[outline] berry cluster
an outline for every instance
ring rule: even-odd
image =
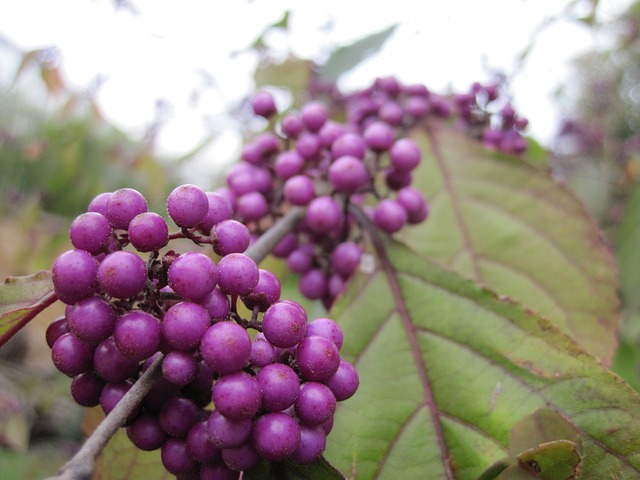
[[[506,153],[513,154],[521,154],[527,150],[527,144],[521,133],[526,127],[529,121],[517,114],[510,103],[505,103],[501,95],[500,85],[483,85],[479,83],[474,83],[468,93],[458,94],[453,97],[454,102],[458,116],[459,124],[465,128],[471,135],[481,140],[486,147]]]
[[[299,286],[301,293],[308,298],[322,300],[328,308],[343,288],[345,282],[360,263],[362,233],[352,214],[352,208],[361,208],[383,232],[393,234],[408,224],[418,224],[428,217],[428,208],[423,194],[411,185],[413,172],[421,160],[421,149],[412,139],[404,137],[406,125],[402,121],[404,114],[416,119],[420,118],[424,109],[437,110],[446,115],[446,104],[439,97],[425,95],[426,90],[402,87],[394,80],[380,79],[374,88],[345,100],[346,122],[332,121],[328,106],[317,101],[309,101],[297,111],[289,111],[279,116],[274,99],[268,92],[260,92],[252,98],[251,104],[255,114],[270,120],[270,128],[245,145],[242,154],[242,161],[228,172],[224,192],[235,207],[237,217],[250,227],[253,233],[259,235],[264,227],[292,207],[301,206],[306,208],[305,220],[271,252],[277,257],[286,258],[290,270],[300,275]]]
[[[137,191],[129,188],[99,195],[70,226],[70,236],[74,249],[61,254],[52,266],[55,294],[67,305],[64,316],[51,323],[46,334],[56,368],[72,378],[71,393],[78,405],[99,406],[108,414],[152,363],[161,357],[162,376],[126,423],[127,434],[134,445],[143,450],[160,449],[165,469],[181,478],[219,479],[240,477],[240,472],[254,467],[263,459],[274,462],[287,460],[307,465],[322,456],[337,402],[353,396],[359,384],[355,368],[341,357],[342,331],[332,319],[320,318],[309,322],[304,308],[292,300],[280,300],[280,282],[274,274],[259,267],[245,252],[250,242],[250,232],[244,224],[232,219],[233,208],[222,195],[184,184],[172,191],[167,200],[167,213],[180,230],[171,234],[165,218],[148,210],[146,199]],[[166,248],[171,240],[186,238],[201,246],[209,243],[220,257],[217,262],[198,250],[179,254]],[[252,314],[244,319],[239,312],[240,301]],[[145,262],[139,253],[149,253]],[[250,337],[249,328],[258,332]]]

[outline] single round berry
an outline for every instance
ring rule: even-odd
[[[421,152],[418,146],[413,140],[407,138],[403,138],[394,142],[389,151],[389,154],[391,165],[395,170],[405,172],[410,171],[417,167],[421,159]]]
[[[128,380],[117,383],[107,383],[102,390],[100,398],[100,405],[106,416],[111,412],[125,395],[126,395],[133,385],[132,381]],[[140,410],[138,408],[133,411],[127,419],[127,423],[131,421],[136,417]]]
[[[280,301],[270,306],[264,314],[262,323],[263,333],[268,342],[277,347],[284,348],[289,348],[298,344],[305,336],[307,325],[307,316],[303,307],[294,301]]]
[[[328,120],[329,114],[327,107],[320,103],[316,102],[309,102],[302,107],[301,112],[302,121],[310,132],[317,132],[325,123]]]
[[[383,104],[380,108],[378,114],[379,118],[390,125],[395,126],[400,126],[404,117],[404,110],[400,104],[394,101],[388,101]]]
[[[315,185],[312,179],[306,175],[295,175],[286,180],[283,189],[285,199],[295,205],[305,206],[315,197]]]
[[[113,337],[109,337],[97,346],[93,355],[93,365],[96,372],[103,379],[110,383],[120,383],[133,376],[138,372],[139,362],[124,355],[117,347]]]
[[[203,299],[200,303],[207,311],[212,320],[214,321],[227,319],[230,311],[230,304],[229,297],[223,293],[220,289],[216,287],[212,291],[212,292]]]
[[[126,431],[128,437],[135,446],[141,450],[146,451],[151,451],[159,449],[164,443],[167,438],[166,434],[161,428],[158,417],[153,414],[141,414],[128,426]]]
[[[168,279],[169,285],[178,295],[187,300],[198,301],[203,299],[215,288],[217,280],[217,269],[213,260],[203,253],[197,252],[188,252],[181,255],[173,261],[168,271]]]
[[[394,134],[392,128],[386,123],[377,121],[372,123],[364,130],[363,135],[364,140],[368,147],[375,151],[386,151],[391,147],[394,141]]]
[[[331,265],[332,271],[347,279],[359,265],[362,253],[362,249],[357,243],[350,241],[339,243],[331,254]]]
[[[105,216],[96,212],[87,212],[75,218],[70,227],[69,231],[71,241],[75,248],[87,251],[93,255],[97,255],[105,249],[113,232],[111,225]]]
[[[138,361],[145,360],[153,354],[159,349],[162,336],[161,324],[157,318],[150,314],[142,311],[137,310],[128,312],[119,318],[115,326],[113,338],[119,351],[128,357]]]
[[[421,191],[412,187],[404,187],[398,191],[396,198],[397,201],[403,206],[407,213],[408,223],[411,224],[415,224],[420,223],[426,219],[429,212],[427,203]]]
[[[117,251],[108,255],[103,259],[98,268],[97,277],[101,288],[110,296],[125,299],[135,297],[144,290],[147,280],[147,269],[145,263],[137,254],[127,251]]]
[[[240,472],[250,470],[259,464],[262,459],[253,446],[250,441],[238,447],[225,449],[222,450],[222,457],[225,465],[236,472]],[[234,480],[240,477],[232,477]]]
[[[318,136],[320,140],[322,146],[329,149],[336,140],[347,132],[349,127],[345,126],[345,125],[331,120],[327,120],[323,126],[318,132]]]
[[[107,201],[105,215],[114,228],[126,230],[131,220],[137,215],[147,211],[148,207],[147,202],[143,195],[136,190],[129,188],[123,188],[115,191],[110,195]]]
[[[313,133],[307,132],[303,132],[296,141],[295,149],[303,158],[307,160],[314,160],[320,151],[321,147],[321,143],[318,135]]]
[[[75,336],[88,343],[92,344],[96,344],[104,340],[113,333],[117,318],[116,311],[112,305],[97,294],[79,301],[73,305],[66,308],[65,312],[69,329]]]
[[[49,324],[46,330],[45,336],[47,344],[51,349],[56,340],[62,335],[70,332],[70,330],[66,317],[62,316],[57,318]]]
[[[231,202],[226,196],[219,192],[206,192],[208,203],[208,209],[207,213],[198,226],[199,231],[204,234],[208,234],[214,225],[224,220],[230,219],[233,214],[233,207]]]
[[[296,150],[289,150],[279,153],[275,160],[274,167],[276,175],[280,178],[285,180],[290,178],[295,175],[299,174],[302,170],[305,160]]]
[[[328,386],[334,394],[337,401],[342,401],[347,399],[354,395],[359,385],[359,376],[354,366],[345,360],[341,359],[339,367],[335,374],[324,381],[324,384]]]
[[[188,453],[197,461],[203,463],[217,462],[221,457],[221,452],[213,443],[208,431],[207,421],[201,421],[193,425],[187,436],[186,440]]]
[[[211,320],[207,310],[199,304],[185,301],[176,304],[169,308],[164,317],[162,323],[162,329],[164,340],[173,348],[177,350],[190,352],[197,349],[204,334],[211,324]]]
[[[309,336],[316,335],[324,337],[332,341],[340,351],[342,346],[344,337],[342,330],[338,324],[333,320],[329,318],[319,318],[310,322],[307,327],[307,331],[306,335]]]
[[[87,343],[79,339],[69,332],[60,336],[53,345],[51,353],[53,362],[57,369],[68,376],[74,376],[86,372],[91,366],[93,352],[93,348]]]
[[[224,375],[218,378],[214,384],[212,392],[212,399],[216,409],[220,414],[229,419],[234,420],[248,419],[257,413],[261,406],[261,393],[260,386],[256,378],[242,371],[237,372]]]
[[[253,445],[258,453],[263,457],[271,461],[280,461],[290,457],[296,450],[300,442],[300,430],[296,421],[287,414],[279,412],[265,414],[259,417],[255,423],[252,434]]]
[[[281,285],[276,275],[267,270],[259,269],[259,280],[252,292],[242,297],[242,300],[246,307],[253,311],[257,307],[259,311],[263,312],[280,299],[281,289]]]
[[[329,168],[329,181],[336,190],[343,193],[352,193],[367,186],[371,180],[368,172],[363,162],[355,156],[346,155],[336,159]]]
[[[93,372],[87,371],[74,377],[71,383],[71,394],[75,402],[84,407],[93,407],[100,404],[100,398],[105,382],[101,379]]]
[[[300,389],[300,382],[296,373],[291,367],[280,363],[275,363],[266,366],[260,370],[256,376],[258,382],[262,393],[262,407],[269,411],[281,411],[286,409],[294,404],[298,396]]]
[[[385,171],[385,182],[388,187],[392,190],[399,190],[410,185],[412,181],[412,173],[409,171],[400,171],[393,168],[390,168]]]
[[[282,119],[280,125],[283,133],[288,137],[292,138],[296,138],[304,131],[305,127],[304,123],[298,113],[287,113]]]
[[[90,212],[94,212],[99,213],[106,216],[108,200],[112,193],[113,192],[103,192],[98,195],[92,199],[88,206],[87,211]]]
[[[300,430],[300,442],[298,447],[291,457],[291,460],[299,464],[305,465],[313,463],[320,458],[326,447],[326,433],[322,426],[309,426],[302,424],[299,426]]]
[[[191,428],[197,422],[198,416],[198,409],[192,401],[186,398],[180,397],[173,397],[166,402],[160,411],[159,416],[160,425],[167,434],[173,437],[182,438],[186,436]]]
[[[328,234],[341,226],[343,219],[342,211],[339,204],[332,196],[320,196],[310,202],[305,215],[306,222],[310,229],[317,233]]]
[[[245,329],[236,323],[229,321],[223,321],[214,324],[208,328],[202,337],[200,348],[203,360],[211,370],[223,374],[235,372],[243,368],[251,355],[251,338]]]
[[[339,351],[334,342],[324,337],[316,335],[306,337],[300,342],[296,351],[296,357],[300,372],[306,380],[320,382],[325,381],[335,373],[339,367],[340,363],[340,356]]]
[[[197,226],[205,217],[209,211],[208,200],[207,196],[203,190],[195,185],[189,184],[185,184],[177,187],[169,194],[166,205],[168,213],[172,220],[180,227],[189,228]]]
[[[208,434],[212,444],[216,447],[222,449],[239,447],[249,440],[251,433],[253,421],[250,417],[236,420],[232,420],[222,415],[218,410],[214,410],[209,417],[207,424]]]
[[[298,285],[300,292],[307,298],[315,300],[324,297],[327,291],[328,283],[328,279],[326,274],[321,268],[312,268],[301,276],[299,280]]]
[[[170,351],[164,358],[162,364],[162,371],[163,377],[172,383],[178,385],[183,386],[188,384],[196,378],[198,371],[198,363],[191,353],[180,351]]]
[[[367,146],[364,140],[359,134],[351,132],[347,132],[335,140],[331,146],[331,153],[333,158],[339,158],[345,156],[350,156],[355,157],[361,160],[364,159]]]
[[[314,247],[312,243],[307,243],[292,251],[287,259],[287,265],[289,269],[296,273],[303,274],[312,268],[314,259]]]
[[[390,234],[399,231],[407,222],[407,212],[398,201],[391,199],[384,199],[375,207],[374,214],[374,223],[383,231]]]
[[[144,212],[133,218],[129,224],[128,231],[130,243],[140,252],[150,252],[159,250],[167,245],[169,241],[169,231],[167,223],[161,216],[153,212]]]
[[[249,360],[254,367],[261,368],[274,362],[275,360],[275,353],[274,348],[263,336],[261,340],[257,337],[252,341],[251,352]]]
[[[277,111],[275,100],[272,94],[266,91],[262,91],[257,93],[252,97],[251,102],[251,106],[255,114],[263,117],[268,119],[274,115]]]
[[[55,293],[58,298],[67,304],[72,304],[95,293],[97,286],[98,261],[91,254],[83,250],[69,250],[57,257],[52,266],[52,279]]]
[[[241,253],[245,251],[249,245],[251,236],[249,229],[243,224],[235,220],[224,220],[216,224],[211,230],[211,237],[213,249],[217,255],[224,256],[233,253]]]
[[[231,295],[248,295],[256,286],[259,279],[259,270],[255,261],[249,257],[241,253],[232,253],[221,258],[218,264],[218,283],[220,290],[224,293]]]
[[[301,423],[308,425],[320,425],[334,414],[336,407],[336,399],[331,389],[322,383],[314,382],[307,382],[301,385],[299,394],[295,404],[295,411]]]
[[[251,192],[241,195],[238,199],[238,214],[246,221],[257,221],[266,215],[269,211],[269,207],[266,199],[262,193],[255,191],[257,192]]]
[[[197,463],[188,453],[186,442],[184,439],[168,438],[161,447],[161,461],[168,472],[177,476],[188,474],[195,472],[197,468]]]

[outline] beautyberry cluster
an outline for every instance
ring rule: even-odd
[[[458,116],[458,123],[473,136],[481,140],[484,145],[492,149],[511,154],[520,154],[526,151],[527,145],[521,133],[526,127],[529,121],[517,114],[510,103],[505,103],[501,95],[500,85],[483,85],[475,82],[467,93],[454,95],[453,99]]]
[[[263,460],[311,464],[323,454],[337,402],[353,396],[359,384],[356,369],[339,355],[343,340],[341,328],[329,317],[309,321],[303,307],[291,300],[280,300],[281,288],[278,278],[244,254],[250,242],[250,230],[232,217],[234,209],[224,196],[192,185],[180,185],[167,198],[167,213],[180,230],[171,234],[165,218],[148,210],[146,199],[138,191],[127,188],[99,195],[71,224],[70,236],[74,249],[64,252],[55,260],[52,269],[55,294],[67,305],[64,316],[49,325],[46,336],[56,368],[72,378],[71,395],[80,406],[100,406],[108,414],[131,388],[142,373],[161,357],[162,376],[126,422],[127,434],[134,445],[143,450],[160,450],[164,467],[179,478],[234,479]],[[200,250],[180,254],[166,248],[173,239],[191,239],[197,246],[210,245],[220,259],[216,261]],[[241,301],[251,313],[251,318],[241,318],[238,307]]]

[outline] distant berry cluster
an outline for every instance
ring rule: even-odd
[[[352,396],[358,387],[358,376],[353,366],[339,356],[343,338],[341,328],[329,317],[309,321],[303,307],[294,301],[280,299],[281,287],[278,278],[243,253],[251,241],[248,227],[231,218],[232,208],[224,197],[188,184],[173,189],[167,200],[167,214],[180,229],[173,234],[163,217],[147,210],[147,200],[138,191],[127,188],[99,195],[70,226],[70,238],[75,249],[64,252],[54,262],[52,270],[55,293],[67,305],[65,315],[49,325],[46,335],[55,367],[72,378],[71,393],[78,405],[99,406],[108,414],[155,359],[162,355],[162,376],[127,422],[127,434],[134,445],[143,450],[160,449],[164,467],[178,477],[209,479],[238,478],[239,472],[254,467],[263,459],[308,464],[322,456],[337,403]],[[166,248],[171,240],[187,238],[199,245],[210,244],[220,257],[217,262],[200,250],[180,254]],[[242,318],[238,311],[239,301],[252,313],[250,318]]]

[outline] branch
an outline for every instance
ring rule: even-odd
[[[163,357],[162,353],[141,376],[115,407],[105,418],[70,461],[59,470],[56,475],[44,480],[89,480],[93,475],[96,460],[111,438],[137,408],[160,376]],[[294,229],[297,224],[301,221],[305,212],[304,208],[293,208],[254,243],[245,253],[258,263],[263,260],[286,234]]]

